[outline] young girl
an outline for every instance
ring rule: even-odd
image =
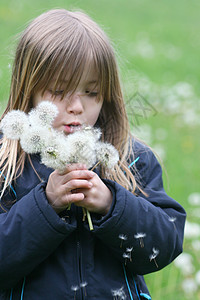
[[[181,253],[185,218],[185,211],[180,205],[166,194],[163,188],[161,167],[150,149],[134,138],[130,134],[114,53],[107,37],[97,25],[85,14],[78,12],[70,12],[63,9],[57,9],[46,12],[31,22],[23,33],[19,42],[14,63],[9,101],[3,116],[11,110],[21,110],[27,113],[43,100],[52,101],[57,107],[59,112],[53,124],[54,128],[68,135],[81,128],[84,124],[99,127],[102,132],[102,141],[111,143],[118,150],[120,159],[117,167],[108,174],[102,166],[94,171],[88,170],[84,164],[68,164],[62,174],[55,170],[48,168],[41,163],[39,154],[29,155],[24,152],[17,141],[1,136],[0,164],[1,168],[0,261],[0,299],[22,300],[107,299],[151,299],[142,275],[162,269]],[[83,221],[82,207],[91,213],[94,230],[89,230],[87,220]]]

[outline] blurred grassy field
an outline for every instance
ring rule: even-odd
[[[39,0],[32,1],[24,0],[0,0],[0,99],[2,112],[8,97],[12,58],[16,34],[22,31],[27,22],[46,10],[57,7],[62,7],[68,9],[82,9],[98,22],[104,29],[112,40],[116,50],[121,72],[121,76],[128,105],[132,107],[130,111],[138,110],[134,101],[134,95],[141,95],[148,114],[138,108],[140,116],[137,123],[132,124],[132,131],[143,138],[158,152],[163,160],[166,171],[164,179],[166,189],[169,194],[184,206],[188,214],[188,221],[199,223],[199,219],[193,212],[200,207],[193,207],[187,198],[194,193],[200,194],[199,154],[200,144],[199,132],[200,126],[200,84],[199,59],[200,47],[199,20],[200,2],[196,0],[187,1],[183,0],[112,0],[108,1],[104,0],[59,0],[55,1]],[[172,264],[160,272],[145,276],[150,290],[153,300],[164,299],[173,300],[200,299],[200,284],[194,280],[200,265],[197,253],[199,249],[191,246],[190,240],[185,240],[184,251],[188,252],[193,257],[194,263],[193,271],[186,276]],[[195,283],[195,287],[189,292],[189,288],[185,292],[182,286],[185,279],[192,279]],[[195,237],[196,241],[200,241],[200,234]],[[134,116],[129,113],[131,124]]]

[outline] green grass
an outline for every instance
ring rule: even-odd
[[[165,151],[164,165],[168,176],[164,173],[164,181],[167,192],[185,207],[188,213],[188,220],[199,222],[193,216],[193,209],[187,200],[189,195],[194,192],[200,192],[199,177],[199,156],[200,142],[198,125],[184,124],[180,119],[183,112],[179,110],[170,114],[162,107],[167,105],[168,98],[162,99],[161,92],[164,88],[169,90],[178,82],[187,82],[194,88],[193,103],[199,103],[200,93],[200,77],[199,66],[200,40],[199,29],[200,23],[199,18],[200,4],[198,0],[162,0],[158,1],[152,0],[72,0],[42,0],[29,1],[25,0],[1,0],[0,7],[0,93],[1,105],[0,109],[2,112],[8,97],[11,71],[8,65],[12,63],[13,50],[15,46],[15,35],[22,31],[27,22],[46,10],[57,7],[82,9],[97,21],[105,30],[113,42],[117,55],[120,67],[122,80],[124,84],[128,101],[131,96],[138,78],[146,77],[151,84],[145,96],[156,109],[158,113],[145,119],[141,119],[140,123],[150,126],[152,133],[150,145],[153,147],[158,144],[162,146]],[[200,287],[191,297],[184,294],[181,285],[185,276],[172,264],[165,269],[154,274],[145,275],[153,300],[163,299],[171,300],[198,299]],[[183,248],[195,258],[195,270],[189,277],[194,278],[196,272],[200,267],[200,262],[195,251],[191,246],[190,241],[186,240]],[[165,129],[167,134],[163,140],[156,139],[156,133],[158,128]],[[191,99],[181,99],[183,107],[186,101]],[[139,92],[144,93],[140,86]],[[200,110],[195,110],[200,116]],[[127,82],[129,87],[126,91]]]

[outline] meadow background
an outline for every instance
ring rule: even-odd
[[[187,222],[185,231],[184,252],[173,264],[158,272],[145,276],[153,300],[175,300],[200,299],[200,159],[200,47],[200,0],[158,0],[73,0],[48,0],[0,0],[0,109],[2,113],[8,98],[13,52],[15,45],[16,35],[23,30],[27,22],[46,10],[58,7],[69,9],[82,9],[101,25],[113,42],[117,54],[127,105],[128,113],[133,133],[142,138],[157,152],[164,164],[164,181],[166,192],[183,205],[187,212]]]

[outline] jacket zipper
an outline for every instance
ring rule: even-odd
[[[82,226],[78,224],[77,235],[77,259],[78,273],[79,279],[78,277],[79,287],[80,293],[79,291],[80,299],[84,300],[85,299],[84,295],[83,290],[81,287],[81,283],[83,282],[82,269],[82,253],[80,237],[80,231],[79,226]],[[82,217],[80,210],[78,210],[78,217],[80,221]]]
[[[81,245],[80,240],[77,240],[77,251],[78,267],[79,281],[79,285],[80,293],[79,293],[81,298],[79,298],[84,300],[85,299],[83,291],[83,287],[82,289],[81,284],[83,282],[82,273],[82,256]]]

